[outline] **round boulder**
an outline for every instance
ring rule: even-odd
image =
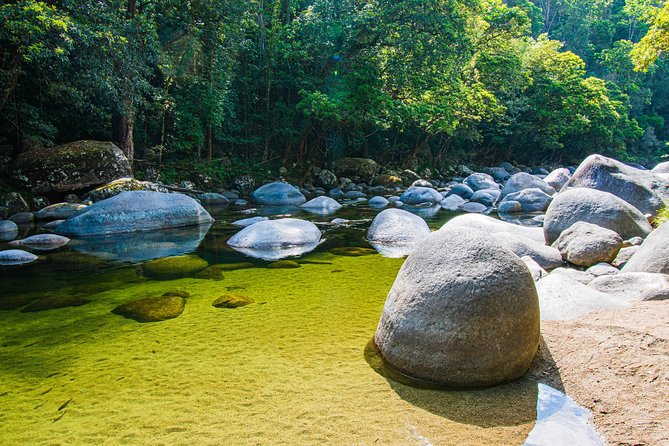
[[[430,230],[426,222],[420,217],[404,210],[396,209],[388,209],[379,213],[374,219],[367,233],[367,239],[372,242],[384,244],[403,243],[415,243],[430,234]]]
[[[547,242],[551,244],[555,242],[562,232],[570,227],[575,223],[581,221],[594,224],[611,230],[617,233],[625,239],[638,236],[645,237],[652,231],[652,227],[641,212],[623,200],[610,193],[593,189],[581,188],[575,188],[562,192],[555,197],[548,208],[544,222],[544,230]]]
[[[506,209],[508,207],[501,205],[507,202],[516,202],[520,203],[520,212],[545,212],[554,197],[537,188],[529,188],[506,195],[499,205],[501,213],[502,208]]]
[[[553,245],[559,250],[563,258],[576,265],[588,267],[602,262],[609,263],[613,261],[618,253],[622,246],[623,240],[620,235],[613,231],[594,224],[583,222],[577,222],[562,233]]]
[[[332,198],[324,196],[319,196],[301,205],[302,208],[308,211],[321,214],[327,214],[335,212],[343,207],[342,205]]]
[[[539,303],[532,276],[523,261],[480,231],[467,228],[449,228],[435,232],[418,244],[401,269],[387,299],[374,339],[382,355],[389,364],[407,376],[454,387],[491,386],[516,379],[524,374],[536,354],[540,338]]]
[[[274,182],[262,186],[253,192],[251,196],[254,203],[264,205],[274,205],[278,206],[285,205],[294,205],[298,206],[306,202],[306,198],[304,196],[296,187],[284,182]]]
[[[404,204],[415,205],[425,203],[438,204],[443,200],[443,196],[436,190],[428,187],[412,186],[401,195],[400,199]]]
[[[490,189],[499,189],[500,186],[496,183],[493,177],[487,174],[483,173],[475,173],[470,175],[464,180],[464,184],[470,188],[475,192],[479,190]]]
[[[241,252],[252,256],[269,260],[276,260],[293,255],[299,255],[314,249],[320,243],[321,233],[316,225],[308,221],[291,218],[284,218],[275,220],[261,221],[243,229],[228,240],[228,245]]]
[[[539,189],[548,195],[554,195],[557,191],[554,189],[543,180],[531,174],[523,172],[519,172],[510,177],[502,190],[502,197],[505,197],[511,194],[527,189]]]

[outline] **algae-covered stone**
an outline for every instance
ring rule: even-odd
[[[389,175],[379,175],[374,178],[372,182],[372,186],[382,186],[386,188],[390,188],[402,186],[403,180],[397,176]]]
[[[123,304],[113,309],[112,313],[141,322],[157,322],[175,318],[182,314],[184,310],[186,302],[184,298],[176,296],[161,296],[141,299]]]
[[[300,268],[301,266],[299,263],[293,260],[279,260],[268,265],[267,268],[272,269],[289,269]]]
[[[232,271],[237,270],[254,268],[254,264],[250,262],[238,262],[236,263],[220,264],[214,265],[217,267],[221,269],[221,271]]]
[[[341,176],[346,176],[366,178],[371,178],[375,176],[379,169],[379,165],[374,160],[365,158],[342,158],[336,162],[336,173]]]
[[[245,306],[254,303],[254,302],[251,298],[244,296],[228,293],[226,293],[215,300],[212,304],[215,308],[236,308]]]
[[[162,294],[162,297],[180,297],[185,299],[190,297],[190,293],[188,291],[182,290],[172,290]]]
[[[25,313],[30,312],[38,312],[69,307],[77,307],[91,302],[90,300],[78,296],[64,295],[55,295],[51,296],[46,296],[39,299],[22,309],[21,312]]]
[[[185,255],[183,256],[177,256],[154,260],[146,263],[142,265],[142,269],[145,276],[157,279],[169,279],[189,276],[203,270],[209,266],[208,262],[201,258],[195,255]]]
[[[85,199],[93,202],[97,202],[117,195],[123,192],[130,191],[151,191],[167,193],[168,191],[166,188],[158,184],[147,181],[140,181],[133,178],[120,178],[106,184],[87,193]]]
[[[340,247],[334,248],[329,250],[330,253],[341,256],[356,257],[370,255],[378,253],[376,250],[370,248],[358,247]]]
[[[60,146],[46,149],[41,148],[30,150],[21,154],[17,161],[13,177],[16,182],[29,189],[34,193],[39,194],[54,192],[66,192],[84,189],[104,184],[114,179],[133,176],[130,163],[121,150],[111,142],[91,141],[77,141]]]
[[[194,275],[195,278],[200,279],[206,279],[210,280],[219,281],[223,280],[222,270],[220,266],[216,265],[212,265],[202,270]]]

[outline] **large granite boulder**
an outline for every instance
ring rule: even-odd
[[[662,178],[648,171],[634,168],[613,159],[598,155],[591,155],[580,164],[565,188],[575,187],[596,189],[602,191],[608,192],[624,200],[645,214],[656,214],[669,200],[669,181]]]
[[[412,186],[403,193],[400,197],[400,201],[406,204],[415,205],[426,203],[437,204],[443,200],[443,196],[439,192],[432,188],[426,187]]]
[[[588,267],[602,262],[611,263],[616,257],[623,244],[623,240],[621,236],[614,231],[590,223],[579,221],[561,233],[561,234],[553,245],[557,248],[566,260],[576,265]]]
[[[541,320],[568,320],[575,319],[584,314],[598,310],[609,309],[626,308],[629,304],[623,300],[613,297],[589,287],[567,274],[560,272],[554,272],[540,280],[536,284],[541,310]]]
[[[669,298],[669,275],[654,273],[635,272],[631,273],[622,272],[617,274],[599,276],[589,283],[588,286],[611,296],[627,301],[665,300]]]
[[[134,232],[142,232],[212,223],[213,219],[202,206],[193,199],[185,195],[177,193],[164,193],[148,191],[128,191],[89,206],[78,214],[68,219],[57,227],[56,233],[67,236],[76,237]]]
[[[122,192],[131,191],[151,191],[167,193],[169,191],[165,187],[153,182],[145,181],[140,181],[133,178],[119,178],[95,189],[88,192],[84,197],[85,200],[89,200],[93,202],[97,202],[117,195]]]
[[[443,229],[430,235],[418,244],[401,269],[387,299],[374,339],[382,355],[391,366],[409,376],[423,380],[456,387],[489,386],[513,380],[524,374],[536,354],[539,341],[539,306],[533,278],[522,260],[480,231],[460,227]]]
[[[566,168],[558,168],[549,173],[543,180],[557,191],[561,190],[571,177],[571,172]]]
[[[511,194],[527,189],[538,189],[549,195],[554,195],[557,191],[549,185],[543,180],[531,174],[523,172],[520,172],[513,175],[507,182],[502,190],[502,197],[505,197]]]
[[[365,158],[342,158],[336,162],[335,172],[340,176],[353,177],[358,177],[364,179],[371,179],[376,175],[379,169],[379,165],[374,160]]]
[[[306,202],[306,198],[299,190],[299,189],[285,182],[274,182],[262,186],[253,192],[251,195],[253,202],[257,204],[275,206],[292,205],[299,206]]]
[[[652,173],[657,174],[669,174],[669,161],[665,162],[663,162],[656,165],[651,171]]]
[[[534,241],[540,244],[545,244],[544,235],[542,228],[522,226],[502,221],[488,216],[482,215],[469,214],[458,216],[450,220],[442,226],[442,229],[447,228],[457,227],[474,228],[488,234],[495,234],[505,232],[524,237]]]
[[[641,272],[669,274],[669,224],[664,223],[651,233],[634,253],[622,269],[625,272]]]
[[[520,203],[520,212],[544,212],[548,207],[554,198],[542,190],[537,188],[529,188],[517,192],[511,193],[505,196],[499,205],[500,209],[506,208],[507,206],[502,204],[509,202],[516,202]],[[515,210],[515,205],[513,205]]]
[[[17,183],[36,194],[61,193],[92,188],[109,182],[115,179],[132,176],[131,164],[121,150],[111,142],[95,141],[78,141],[47,149],[43,148],[35,149],[22,153],[17,160],[12,176]]]
[[[581,221],[598,225],[616,232],[626,240],[636,236],[645,237],[652,231],[652,227],[641,212],[625,201],[610,193],[588,188],[574,188],[562,192],[555,197],[547,210],[544,222],[544,230],[547,242],[552,245],[562,232],[570,227],[575,223]]]
[[[285,257],[300,255],[316,248],[321,241],[321,233],[316,225],[308,221],[291,218],[284,218],[275,220],[261,221],[243,229],[228,240],[228,245],[238,251],[250,256],[270,260],[278,260]]]

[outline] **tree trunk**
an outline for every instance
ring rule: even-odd
[[[131,163],[134,158],[134,142],[133,138],[134,126],[134,117],[131,111],[121,113],[119,127],[119,134],[118,138],[121,149]]]
[[[136,15],[136,10],[137,12],[136,5],[136,0],[128,0],[127,9],[127,13],[129,18],[133,19]]]
[[[207,128],[207,144],[208,160],[212,162],[213,154],[213,128],[210,124]]]

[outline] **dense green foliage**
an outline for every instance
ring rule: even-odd
[[[667,48],[667,7],[655,0],[251,0],[247,1],[169,0],[64,0],[42,1],[16,0],[0,5],[0,137],[18,150],[79,139],[109,139],[149,165],[163,166],[165,162],[211,160],[198,168],[224,170],[232,166],[321,162],[343,156],[370,156],[387,163],[410,166],[431,165],[442,167],[467,158],[481,163],[515,159],[522,162],[571,161],[595,151],[627,159],[651,161],[664,153],[669,132],[664,123],[669,117],[668,65],[659,55]],[[635,63],[644,68],[647,72],[635,71]],[[648,36],[633,50],[649,29]]]

